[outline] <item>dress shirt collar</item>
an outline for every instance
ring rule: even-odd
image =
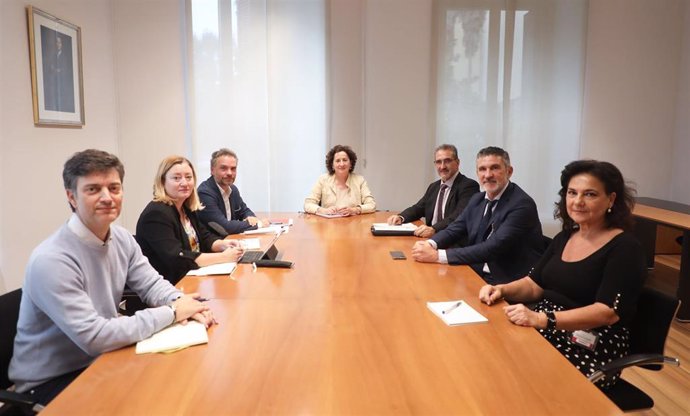
[[[493,199],[497,201],[500,200],[500,199],[511,182],[509,181],[508,181],[505,186],[500,192],[500,193]],[[485,191],[485,199],[488,200],[489,200],[488,195]]]
[[[73,213],[68,222],[68,228],[78,237],[85,242],[89,244],[96,244],[104,246],[112,239],[112,234],[109,229],[105,242],[99,238],[90,230],[86,227],[76,213]]]
[[[441,185],[445,184],[449,189],[452,188],[453,184],[455,180],[459,174],[459,172],[458,170],[455,174],[446,181],[441,180]]]
[[[214,179],[214,182],[218,188],[223,198],[229,198],[232,192],[232,186],[230,186],[229,185],[227,193]]]

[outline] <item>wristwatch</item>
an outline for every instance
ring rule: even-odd
[[[555,313],[554,311],[545,311],[545,313],[547,317],[547,325],[546,329],[556,329],[556,322],[557,324]]]
[[[173,323],[176,322],[176,309],[177,309],[175,304],[173,303],[169,303],[169,304],[165,306],[167,306],[170,308],[173,313]]]

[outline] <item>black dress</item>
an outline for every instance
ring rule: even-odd
[[[192,250],[189,239],[175,207],[161,202],[152,201],[146,207],[140,216],[137,224],[135,237],[141,248],[143,253],[148,259],[151,265],[166,279],[175,284],[191,270],[199,268],[195,260],[201,253],[212,252],[212,245],[219,238],[209,232],[199,220],[195,212],[190,211],[185,208],[185,212],[196,233],[200,250]]]
[[[618,234],[601,248],[584,259],[573,262],[562,261],[563,250],[572,233],[562,231],[555,238],[541,259],[530,273],[530,277],[544,290],[544,296],[533,309],[538,312],[567,310],[586,306],[597,302],[605,304],[612,308],[620,318],[615,324],[588,330],[599,335],[598,344],[591,350],[571,341],[572,331],[543,329],[538,331],[585,375],[589,375],[608,362],[627,354],[629,347],[629,333],[626,326],[634,315],[640,291],[646,277],[646,264],[642,247],[631,233],[625,232]],[[597,384],[602,388],[606,388],[614,384],[618,376],[603,379]]]

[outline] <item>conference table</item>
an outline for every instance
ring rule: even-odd
[[[271,213],[270,217],[291,217],[295,223],[275,243],[281,259],[295,262],[291,269],[254,268],[249,264],[240,264],[233,275],[186,277],[177,285],[186,293],[197,292],[206,297],[219,323],[209,329],[209,343],[168,354],[136,355],[132,346],[102,355],[46,408],[43,415],[73,414],[172,415],[278,414],[285,415],[449,414],[541,415],[546,414],[621,414],[620,410],[533,329],[512,325],[504,316],[501,303],[490,307],[479,302],[477,295],[483,282],[469,267],[419,263],[411,259],[411,248],[417,237],[372,237],[370,224],[384,221],[389,214],[381,212],[353,217],[328,219],[301,213]],[[487,318],[489,322],[448,327],[427,308],[426,302],[462,299]],[[390,250],[404,251],[407,260],[392,260]],[[261,244],[267,244],[272,236],[262,235]]]

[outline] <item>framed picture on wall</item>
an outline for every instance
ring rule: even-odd
[[[27,9],[30,52],[34,123],[39,126],[57,126],[80,127],[85,124],[84,109],[81,43],[81,28],[29,5]]]

